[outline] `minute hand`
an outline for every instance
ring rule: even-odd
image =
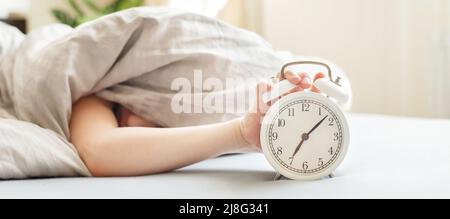
[[[329,115],[326,116],[317,124],[313,127],[311,131],[307,134],[308,136],[314,132],[324,121],[328,116]]]

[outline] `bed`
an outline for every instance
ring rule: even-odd
[[[352,137],[350,151],[342,166],[337,170],[335,178],[309,182],[300,182],[288,180],[274,180],[275,174],[262,155],[254,154],[227,156],[203,162],[172,173],[149,176],[126,178],[75,178],[41,179],[0,182],[0,198],[189,198],[201,199],[210,198],[250,199],[281,198],[450,198],[450,139],[448,135],[450,128],[450,121],[444,120],[393,117],[377,115],[354,114],[349,116]]]
[[[34,29],[25,36],[13,27],[0,23],[0,112],[0,179],[26,179],[30,178],[91,176],[70,139],[69,126],[73,104],[83,97],[94,95],[124,107],[146,120],[167,128],[195,126],[228,121],[243,116],[242,109],[248,109],[253,102],[257,82],[273,78],[284,64],[294,61],[319,61],[328,64],[335,78],[339,77],[342,87],[351,95],[350,82],[343,69],[328,61],[320,58],[297,56],[291,53],[275,51],[272,46],[259,35],[230,25],[213,18],[169,8],[142,7],[123,11],[105,16],[75,28],[60,24],[50,24]],[[308,66],[294,71],[314,73],[326,70],[321,66]],[[343,108],[352,103],[350,97],[348,103],[342,103]]]

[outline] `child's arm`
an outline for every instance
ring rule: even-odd
[[[94,176],[132,176],[159,173],[174,170],[206,159],[233,152],[241,152],[260,151],[259,139],[260,121],[267,107],[260,108],[256,113],[250,113],[244,118],[228,122],[205,126],[181,128],[120,128],[113,112],[111,103],[93,96],[80,99],[74,106],[70,125],[71,141],[77,148],[86,165]],[[304,80],[300,76],[292,74],[287,79],[299,85],[299,90],[311,87],[310,81]],[[260,85],[260,93],[267,90]]]
[[[247,144],[240,134],[240,120],[206,126],[167,129],[157,128],[118,128],[117,122],[109,103],[94,96],[90,96],[82,99],[74,105],[71,127],[72,141],[79,151],[81,156],[94,176],[120,176],[141,175],[169,171],[206,159],[230,152],[239,152],[246,150]]]

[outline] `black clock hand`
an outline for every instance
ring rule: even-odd
[[[305,137],[306,137],[304,133],[302,136],[302,138],[301,142],[300,142],[292,156],[293,157],[288,158],[292,160],[293,160],[295,156],[301,148],[303,144],[306,140]]]
[[[319,123],[315,125],[311,131],[307,134],[308,136],[312,134],[312,132],[314,132],[324,121],[328,116],[328,115],[324,117]]]
[[[302,135],[302,140],[298,146],[297,147],[292,157],[290,158],[293,159],[300,149],[305,141],[309,140],[310,133],[311,135],[325,120],[328,116],[328,115],[326,116],[309,131],[311,132],[305,133]]]

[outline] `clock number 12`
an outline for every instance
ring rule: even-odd
[[[303,104],[302,105],[302,112],[309,112],[310,110],[310,104],[305,103]]]

